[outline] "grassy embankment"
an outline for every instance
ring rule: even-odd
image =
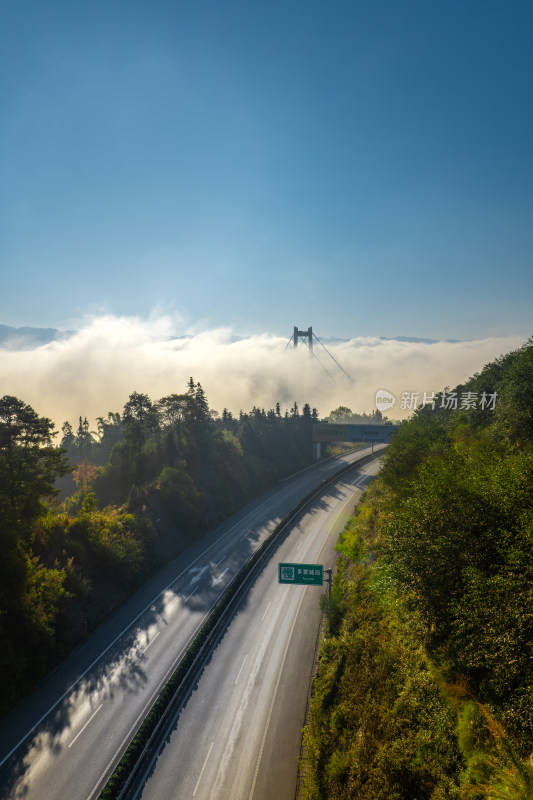
[[[338,547],[340,553],[333,594],[334,603],[332,627],[322,646],[305,736],[306,758],[303,796],[308,800],[382,800],[444,800],[478,798],[533,799],[533,570],[531,558],[533,539],[533,350],[531,342],[518,351],[496,361],[456,390],[459,403],[467,392],[477,393],[477,407],[459,409],[426,406],[403,424],[385,456],[383,469],[345,530]],[[478,407],[483,392],[498,394],[494,409]]]

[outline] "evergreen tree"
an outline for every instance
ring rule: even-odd
[[[195,388],[195,397],[196,403],[199,409],[204,416],[207,416],[209,413],[209,406],[206,397],[205,393],[200,383],[198,382]]]
[[[133,392],[124,407],[123,416],[123,422],[126,441],[132,446],[135,454],[135,472],[138,478],[142,477],[143,470],[142,465],[142,451],[148,435],[157,431],[159,427],[159,416],[157,410],[148,396],[137,392]]]
[[[88,458],[94,440],[89,428],[90,427],[86,416],[82,421],[81,415],[79,418],[79,423],[75,440],[78,460],[84,460]]]
[[[69,421],[64,421],[62,428],[62,434],[61,447],[68,451],[72,450],[75,445],[75,438],[72,426]]]

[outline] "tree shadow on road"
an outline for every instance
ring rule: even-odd
[[[152,695],[156,696],[160,688],[151,686],[147,670],[148,658],[147,652],[161,627],[171,624],[170,613],[177,602],[199,618],[185,642],[176,637],[176,651],[169,664],[167,678],[172,673],[194,635],[230,580],[251,556],[266,535],[264,527],[246,529],[237,552],[229,554],[217,563],[209,562],[195,581],[202,568],[191,568],[190,580],[180,580],[164,589],[138,616],[134,623],[113,640],[84,674],[74,682],[71,677],[55,693],[61,697],[50,710],[43,708],[41,718],[0,766],[0,800],[18,800],[29,796],[31,777],[29,773],[32,764],[41,759],[57,759],[57,765],[50,768],[50,779],[53,785],[54,776],[61,768],[60,759],[78,736],[81,746],[84,726],[100,705],[122,696],[121,708],[135,696],[142,697],[138,708],[144,708]],[[284,533],[280,537],[267,562],[258,567],[244,594],[219,633],[210,654],[182,703],[182,709],[197,688],[202,674],[210,662],[236,615],[247,609],[250,591],[267,567],[288,534]],[[331,508],[344,494],[346,487],[354,488],[354,479],[346,476],[340,484],[329,488],[294,518],[291,529],[298,528],[305,514],[313,516]],[[1,723],[6,727],[20,710],[32,702],[31,695]],[[374,476],[359,476],[357,485],[363,489]],[[178,723],[180,711],[165,739],[167,744]],[[83,703],[83,712],[78,711]]]

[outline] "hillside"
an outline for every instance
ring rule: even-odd
[[[323,646],[314,690],[310,722],[306,729],[305,799],[432,800],[479,798],[532,798],[533,792],[533,571],[531,563],[533,536],[533,344],[532,339],[520,349],[493,362],[453,392],[448,389],[401,426],[386,453],[382,471],[343,534],[335,584],[333,627]]]
[[[70,337],[75,332],[71,331],[62,331],[52,328],[22,327],[17,328],[5,325],[0,325],[0,347],[12,350],[30,350],[50,343],[54,341],[62,341]]]
[[[77,427],[65,422],[59,446],[54,443],[54,425],[22,400],[9,396],[0,397],[0,537],[2,556],[0,563],[0,713],[5,713],[80,640],[153,573],[208,530],[279,479],[313,462],[311,427],[317,411],[295,405],[289,410],[255,408],[234,418],[226,409],[220,417],[211,411],[201,385],[190,379],[186,393],[170,395],[154,402],[148,396],[133,392],[121,412],[111,412],[97,420],[97,432],[91,432],[87,419],[80,416]]]

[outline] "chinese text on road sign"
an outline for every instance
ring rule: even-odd
[[[279,563],[278,568],[278,575],[279,583],[285,583],[302,585],[323,585],[323,565],[310,564]]]

